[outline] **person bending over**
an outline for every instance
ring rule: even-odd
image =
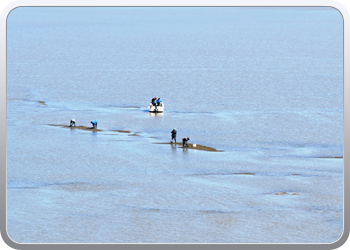
[[[93,127],[93,128],[97,128],[97,122],[98,121],[95,120],[91,121],[91,123]]]
[[[186,147],[188,147],[188,145],[187,141],[191,140],[190,139],[189,137],[185,137],[182,139],[183,145],[184,148],[186,144]]]
[[[76,126],[75,119],[71,119],[70,122],[70,127],[75,126]]]

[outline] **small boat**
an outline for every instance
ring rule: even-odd
[[[160,103],[158,107],[158,105],[153,105],[152,102],[150,102],[148,107],[149,111],[149,112],[156,113],[162,113],[164,110],[164,106],[163,102]]]

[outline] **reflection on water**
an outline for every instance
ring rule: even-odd
[[[161,117],[165,114],[163,113],[155,113],[149,112],[149,116],[152,117]]]

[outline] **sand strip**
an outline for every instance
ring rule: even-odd
[[[184,147],[185,149],[189,148],[187,149],[193,149],[206,151],[217,152],[223,152],[223,150],[218,150],[214,148],[202,145],[196,144],[196,148],[195,146],[194,148],[192,143],[188,143],[188,147]],[[158,143],[154,143],[157,144],[164,144],[177,145],[181,146],[178,148],[183,148],[182,145],[183,144],[179,142],[175,143],[168,143],[160,142]]]
[[[75,129],[85,130],[92,131],[103,131],[103,130],[91,127],[79,126],[73,126],[65,125],[51,124],[47,124],[50,126],[57,126],[66,128]]]

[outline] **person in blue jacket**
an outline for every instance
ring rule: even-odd
[[[161,105],[162,101],[159,97],[156,102],[157,104],[157,106],[163,106]]]
[[[93,127],[93,128],[97,128],[97,122],[98,121],[95,120],[91,121],[91,123]]]

